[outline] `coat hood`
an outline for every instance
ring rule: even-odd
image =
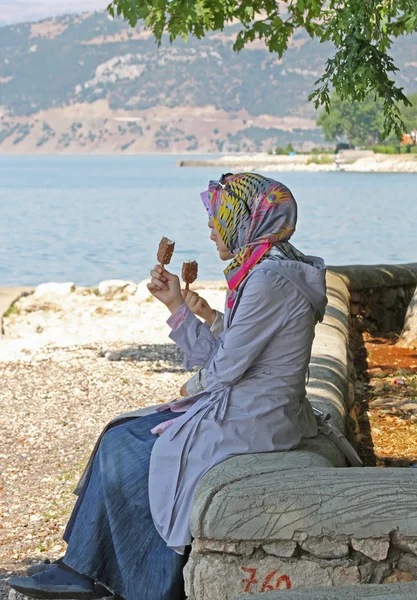
[[[264,268],[271,269],[277,272],[293,283],[309,300],[315,312],[317,321],[322,321],[327,303],[326,288],[326,266],[323,260],[319,257],[305,255],[299,260],[285,260],[277,256],[270,256],[254,267],[253,271]]]

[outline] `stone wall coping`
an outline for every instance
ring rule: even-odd
[[[374,600],[417,600],[417,582],[408,582],[406,583],[401,583],[356,585],[320,589],[288,590],[283,590],[275,592],[268,592],[267,599],[270,600],[361,600],[365,598],[371,598]],[[265,600],[265,593],[260,594],[254,594],[250,596],[252,600]],[[235,600],[243,600],[248,598],[248,595],[235,597]]]
[[[200,497],[198,493],[191,525],[193,535],[201,539],[258,542],[264,545],[276,541],[301,540],[326,536],[331,538],[348,540],[360,548],[363,540],[379,538],[388,542],[392,534],[417,539],[417,471],[406,468],[340,468],[306,467],[283,469],[273,473],[269,472],[254,473],[251,477],[234,472],[234,477],[226,462],[216,467],[219,477],[223,469],[223,481],[230,475],[230,483],[223,485],[210,499],[201,512]],[[261,468],[263,459],[258,461]],[[277,453],[277,463],[281,460]]]
[[[211,530],[208,520],[212,518],[211,504],[218,501],[220,493],[223,502],[231,484],[239,486],[243,494],[246,494],[246,484],[260,476],[269,481],[275,481],[278,488],[283,470],[305,469],[306,476],[312,467],[345,467],[345,459],[335,445],[327,438],[321,436],[316,438],[303,440],[297,451],[262,454],[251,454],[235,456],[217,466],[204,475],[198,486],[194,501],[190,524],[192,534],[194,538],[207,538],[207,529]]]
[[[408,263],[410,264],[392,265],[363,265],[333,266],[329,267],[329,271],[338,274],[346,284],[350,291],[356,291],[364,289],[371,289],[385,287],[399,287],[417,284],[417,263]]]
[[[348,379],[348,360],[350,305],[350,295],[346,284],[341,277],[329,271],[326,279],[328,302],[323,323],[317,325],[316,332],[309,369],[310,375],[307,387],[307,396],[312,405],[331,414],[331,422],[344,432],[346,428],[346,406]]]

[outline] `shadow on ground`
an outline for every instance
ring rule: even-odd
[[[153,363],[149,366],[149,370],[160,373],[181,373],[185,372],[183,365],[184,356],[182,350],[173,344],[146,344],[148,345],[130,346],[119,350],[109,351],[102,351],[99,355],[110,361],[125,361],[143,363]]]

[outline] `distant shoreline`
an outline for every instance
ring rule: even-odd
[[[217,153],[191,152],[147,152],[139,153],[101,152],[81,153],[77,152],[47,153],[8,153],[0,151],[0,158],[5,157],[9,158],[28,157],[38,158],[85,157],[161,157],[165,156],[176,157],[188,157],[178,161],[177,167],[212,168],[228,169],[233,171],[266,172],[335,172],[380,173],[417,173],[417,154],[404,154],[398,155],[378,154],[370,152],[352,151],[353,156],[345,156],[342,151],[339,155],[325,154],[297,154],[293,156],[262,153],[237,153],[221,155]]]
[[[196,160],[182,160],[178,162],[178,167],[208,167],[227,168],[237,171],[261,171],[266,172],[270,171],[297,172],[358,172],[369,173],[373,172],[388,173],[417,173],[417,154],[406,154],[398,155],[378,154],[370,152],[348,151],[348,153],[342,152],[338,155],[325,154],[321,155],[296,155],[292,156],[282,155],[269,155],[265,153],[238,155],[225,155],[219,159]]]

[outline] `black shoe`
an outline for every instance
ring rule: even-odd
[[[31,577],[13,577],[8,582],[11,587],[24,595],[32,598],[49,599],[56,599],[91,600],[113,595],[108,589],[99,584],[96,585],[93,579],[81,574],[62,563],[53,565],[47,569]]]
[[[39,573],[44,571],[52,567],[53,565],[62,563],[63,557],[61,557],[51,563],[50,559],[46,559],[41,563],[36,563],[28,567],[27,572],[27,576],[32,576]]]

